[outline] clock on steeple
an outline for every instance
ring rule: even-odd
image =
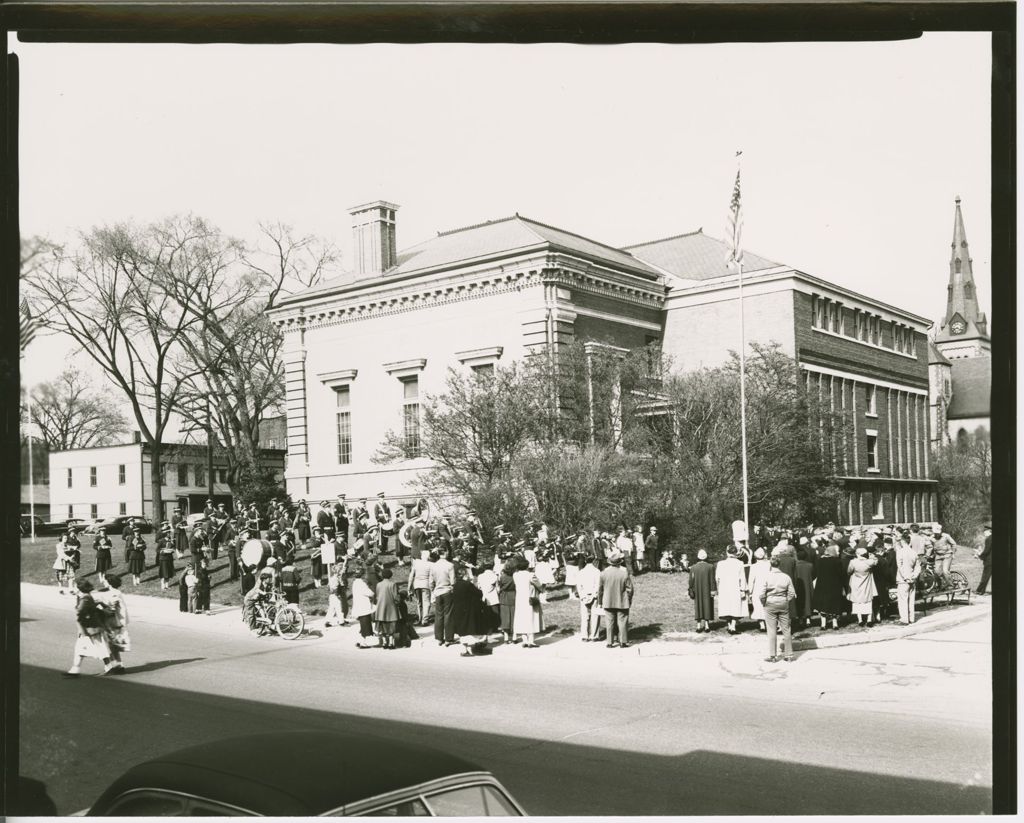
[[[951,323],[950,329],[952,333],[958,335],[963,334],[966,330],[966,325],[962,320],[958,320]]]

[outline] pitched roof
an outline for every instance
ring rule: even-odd
[[[354,287],[385,282],[391,278],[399,278],[441,267],[535,249],[564,251],[619,268],[626,268],[653,281],[663,279],[662,272],[624,250],[618,249],[577,234],[517,215],[440,233],[436,236],[399,252],[397,265],[383,273],[359,279],[348,273],[324,282],[281,301],[282,305],[296,300],[350,285]]]
[[[567,251],[580,253],[591,258],[639,269],[656,277],[661,275],[655,269],[626,252],[567,231],[516,214],[514,216],[441,233],[436,237],[405,250],[398,255],[399,263],[386,274],[402,274],[502,252],[514,251],[544,244]]]
[[[735,270],[726,264],[728,246],[726,242],[704,234],[702,228],[690,233],[634,245],[624,248],[635,256],[657,266],[679,279],[694,281],[706,280],[735,274]],[[744,250],[744,273],[776,267],[780,264]]]
[[[929,365],[934,364],[942,364],[949,365],[950,362],[937,347],[933,339],[929,337],[928,344]]]
[[[952,398],[946,414],[949,419],[960,419],[990,416],[991,402],[991,382],[992,360],[988,357],[975,357],[950,360],[951,370]]]

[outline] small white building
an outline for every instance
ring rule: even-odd
[[[159,517],[154,516],[150,477],[151,448],[138,438],[133,443],[51,452],[49,456],[50,484],[50,513],[53,520],[100,518],[122,515],[138,515],[159,521],[168,517],[178,505],[185,513],[201,511],[209,495],[206,445],[164,443],[164,453],[161,461],[163,512]],[[222,450],[215,448],[213,458],[214,500],[230,506],[233,502],[232,492],[227,483],[227,462]],[[277,476],[283,478],[286,451],[278,449],[263,449],[264,464],[274,468]]]

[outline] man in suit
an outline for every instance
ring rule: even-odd
[[[597,599],[606,614],[606,626],[607,632],[606,645],[609,649],[615,646],[628,647],[628,616],[634,590],[632,577],[623,566],[625,558],[621,552],[613,551],[607,558],[609,564],[600,574]],[[616,629],[619,634],[616,641]]]
[[[435,615],[434,636],[440,646],[454,645],[454,625],[452,620],[453,600],[453,593],[456,573],[454,565],[445,557],[441,556],[431,566],[429,573],[429,584]]]
[[[326,500],[322,500],[316,516],[316,526],[319,527],[323,534],[327,539],[333,539],[335,531],[335,521],[330,502]]]
[[[980,595],[988,595],[986,590],[991,577],[991,548],[992,529],[990,524],[985,524],[983,528],[984,540],[983,546],[976,555],[983,563],[982,575],[976,593]]]
[[[380,554],[388,554],[388,536],[385,532],[385,526],[390,523],[392,518],[390,508],[386,502],[384,491],[377,494],[378,499],[374,506],[373,517],[374,521],[380,526]]]
[[[896,566],[897,600],[900,623],[907,626],[915,621],[916,582],[921,570],[921,561],[918,553],[911,541],[911,537],[905,533],[901,537],[895,554]]]

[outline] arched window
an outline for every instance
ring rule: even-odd
[[[961,269],[962,263],[960,258],[956,258],[955,261],[955,272],[957,273],[961,273]]]
[[[973,285],[970,283],[964,283],[964,291],[965,297],[969,299],[973,297]]]

